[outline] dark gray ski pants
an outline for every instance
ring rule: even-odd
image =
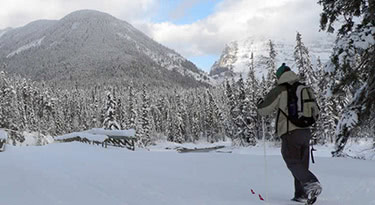
[[[303,187],[308,183],[313,182],[317,182],[318,180],[314,174],[309,171],[309,159],[310,151],[309,142],[311,138],[311,131],[308,129],[297,129],[299,130],[294,130],[286,134],[281,136],[282,140],[282,144],[281,151],[283,158],[288,168],[291,172],[294,177],[295,191],[295,197],[299,197],[305,195],[304,189]]]

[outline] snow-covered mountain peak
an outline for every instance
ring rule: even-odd
[[[280,65],[285,62],[288,65],[293,69],[295,69],[293,52],[294,54],[295,43],[282,38],[271,39],[264,36],[252,36],[244,39],[230,42],[225,47],[219,60],[215,62],[211,68],[210,75],[211,76],[216,79],[221,80],[233,72],[236,76],[240,74],[246,76],[249,66],[251,53],[253,53],[254,59],[254,64],[256,72],[256,77],[259,79],[266,75],[267,71],[266,67],[264,64],[264,59],[269,55],[269,43],[270,39],[274,43],[277,54],[276,59],[276,64]],[[318,39],[314,41],[306,42],[305,44],[309,49],[312,62],[315,63],[318,57],[324,62],[328,61],[334,41],[334,37],[327,36],[326,38]]]
[[[97,18],[98,19],[117,20],[116,18],[106,13],[95,10],[85,9],[83,10],[78,10],[71,13],[63,17],[61,20],[76,20],[89,19],[93,19]]]

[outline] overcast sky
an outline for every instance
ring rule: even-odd
[[[225,45],[231,41],[253,36],[261,35],[270,38],[281,37],[291,41],[295,40],[296,30],[303,34],[304,41],[311,41],[322,35],[319,31],[319,16],[321,9],[316,0],[104,0],[1,0],[0,9],[0,29],[22,26],[32,21],[40,19],[59,19],[73,11],[83,9],[93,9],[106,12],[120,19],[127,21],[160,43],[175,50],[192,61],[199,67],[208,71],[213,63],[218,59]]]

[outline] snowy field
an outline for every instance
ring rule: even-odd
[[[53,143],[45,146],[28,146],[18,147],[8,146],[5,152],[0,153],[0,173],[2,177],[0,185],[0,205],[101,205],[105,204],[112,205],[239,205],[262,204],[278,204],[285,205],[300,204],[290,201],[293,195],[293,183],[291,174],[287,169],[280,154],[279,147],[267,146],[267,185],[266,187],[263,147],[235,149],[231,148],[223,148],[223,152],[193,153],[180,153],[164,148],[176,146],[172,144],[162,144],[150,148],[150,151],[142,150],[130,151],[126,149],[111,147],[106,149],[99,146],[77,143]],[[316,205],[375,205],[375,160],[360,160],[329,157],[330,147],[318,147],[315,157],[316,163],[311,165],[312,171],[318,176],[323,186],[323,192]],[[259,200],[258,193],[264,198],[269,197],[267,202]],[[252,188],[256,195],[251,193]]]

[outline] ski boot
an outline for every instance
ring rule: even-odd
[[[306,205],[311,205],[315,203],[317,199],[318,195],[320,195],[322,191],[322,188],[319,182],[312,182],[314,183],[310,183],[305,186],[305,191],[307,194],[307,200],[305,204]]]

